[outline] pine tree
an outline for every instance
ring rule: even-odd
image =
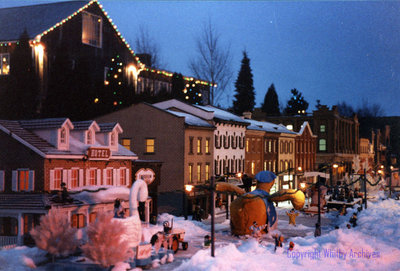
[[[50,253],[53,257],[54,262],[54,256],[66,256],[74,252],[78,244],[75,238],[76,233],[77,229],[71,227],[71,226],[66,215],[61,215],[57,213],[53,212],[49,212],[48,214],[42,217],[41,216],[40,225],[31,230],[30,233],[35,242],[37,247]]]
[[[279,116],[280,114],[279,103],[278,96],[276,92],[274,84],[270,84],[272,85],[269,87],[267,92],[264,98],[264,102],[261,109],[262,109],[262,111],[266,113],[266,116]]]
[[[178,73],[174,73],[171,81],[172,85],[172,88],[171,93],[173,98],[175,99],[184,101],[184,94],[183,92],[185,88],[185,82],[183,78],[182,74]]]
[[[238,77],[235,83],[235,89],[236,93],[234,97],[236,99],[233,103],[233,112],[241,116],[243,112],[249,111],[252,112],[254,108],[255,104],[255,94],[253,84],[253,77],[252,72],[250,66],[250,60],[247,56],[246,50],[243,53],[243,58],[241,62],[241,68],[239,72]]]
[[[296,89],[292,89],[291,91],[292,95],[291,99],[287,102],[287,105],[284,111],[286,115],[306,115],[306,110],[308,109],[309,103],[305,100],[304,99],[301,92],[300,92]]]
[[[193,81],[188,81],[185,88],[183,91],[185,99],[185,101],[192,104],[201,105],[202,103],[202,95],[200,85],[198,84]]]
[[[108,213],[101,213],[96,219],[96,221],[89,225],[87,229],[88,241],[89,242],[82,247],[85,256],[104,267],[108,267],[122,261],[126,260],[129,256],[129,242],[121,237],[126,234],[126,228],[121,224],[112,218],[112,216]]]

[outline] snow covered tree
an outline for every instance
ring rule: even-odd
[[[272,85],[269,87],[267,92],[264,98],[264,102],[262,105],[262,111],[268,116],[279,116],[280,114],[279,103],[278,96],[276,92],[274,84],[270,84]]]
[[[285,115],[306,115],[306,110],[308,109],[309,103],[305,100],[304,99],[301,92],[300,92],[296,89],[292,89],[291,91],[292,95],[291,99],[287,102],[287,105],[285,109],[284,108]]]
[[[247,56],[246,50],[243,53],[243,58],[241,62],[241,68],[239,72],[238,77],[235,83],[235,89],[236,93],[234,97],[237,99],[233,101],[233,110],[235,114],[242,115],[242,113],[248,111],[252,112],[254,108],[255,104],[255,94],[253,84],[253,78],[252,71],[250,65],[250,60]]]
[[[108,213],[102,213],[97,217],[96,221],[89,225],[87,231],[88,239],[88,243],[82,247],[85,256],[104,267],[108,267],[122,261],[126,260],[129,256],[130,247],[128,241],[120,237],[126,233],[126,228],[116,220],[112,219],[112,214]]]
[[[62,215],[58,213],[53,212],[49,212],[48,214],[42,217],[40,221],[40,225],[31,230],[30,233],[35,242],[37,247],[50,253],[53,257],[54,262],[54,256],[66,256],[74,252],[77,247],[78,243],[75,236],[77,229],[71,227],[70,223],[68,219],[67,215]]]

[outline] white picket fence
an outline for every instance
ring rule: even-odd
[[[5,249],[7,249],[12,248],[17,246],[17,236],[0,236],[0,248]]]

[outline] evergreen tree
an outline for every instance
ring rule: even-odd
[[[253,84],[253,77],[252,72],[250,66],[250,60],[247,56],[246,50],[243,53],[243,58],[241,62],[241,68],[239,72],[238,77],[235,83],[235,89],[236,93],[234,97],[237,99],[233,101],[233,110],[235,114],[242,115],[242,113],[248,111],[252,112],[254,108],[255,104],[255,94]]]
[[[11,119],[28,119],[36,117],[37,113],[39,98],[39,90],[38,79],[34,67],[32,56],[32,50],[29,44],[29,37],[25,29],[21,35],[15,49],[10,56],[10,75],[9,86],[6,91],[5,95],[6,99],[4,105],[4,117]]]
[[[106,75],[105,85],[106,83],[105,92],[101,97],[97,97],[94,99],[98,98],[97,102],[103,104],[107,108],[111,107],[113,110],[117,110],[123,107],[131,105],[133,102],[134,93],[126,84],[126,80],[124,80],[123,73],[125,66],[122,60],[119,55],[115,55],[110,61],[109,69]]]
[[[269,87],[267,92],[264,98],[264,102],[261,109],[262,109],[262,111],[266,113],[266,116],[279,116],[280,114],[279,103],[278,96],[276,92],[274,84],[270,84],[272,85]]]
[[[201,105],[202,103],[202,95],[200,85],[194,82],[195,81],[189,81],[191,82],[187,82],[185,89],[183,90],[185,101],[192,104]]]
[[[185,82],[183,78],[182,74],[178,73],[174,73],[171,81],[172,85],[172,91],[171,89],[172,98],[179,100],[184,100],[184,94],[183,92],[185,88]]]
[[[287,105],[284,111],[286,115],[306,115],[306,109],[307,111],[309,105],[307,101],[305,101],[303,97],[301,92],[300,92],[296,89],[292,89],[291,91],[292,95],[291,99],[287,102]]]

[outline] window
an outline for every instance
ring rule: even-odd
[[[249,139],[246,139],[246,152],[249,152]]]
[[[205,152],[206,154],[210,154],[210,138],[206,138],[205,145]]]
[[[19,191],[28,191],[29,189],[29,171],[27,170],[22,170],[18,171],[18,185]]]
[[[62,176],[62,170],[60,169],[56,169],[58,170],[54,170],[54,189],[57,190],[61,190]]]
[[[272,142],[270,139],[268,142],[268,152],[271,153],[272,151]]]
[[[210,166],[211,165],[207,164],[205,166],[205,180],[209,180],[210,178]]]
[[[111,133],[110,144],[111,146],[115,146],[116,144],[116,133],[114,132]]]
[[[146,153],[154,153],[155,151],[155,139],[146,139]]]
[[[254,176],[255,172],[255,163],[253,162],[251,162],[251,174],[253,174]]]
[[[101,48],[102,46],[102,21],[101,17],[86,12],[82,12],[82,43],[93,46]]]
[[[197,164],[197,179],[199,183],[201,180],[201,164]]]
[[[0,192],[6,191],[5,190],[5,174],[4,170],[0,170]]]
[[[75,188],[79,186],[78,181],[78,169],[72,169],[71,172],[71,188]]]
[[[124,147],[129,150],[131,150],[131,139],[129,138],[123,138],[121,142]]]
[[[202,146],[201,142],[202,140],[203,139],[199,138],[197,140],[197,154],[201,154],[202,152],[201,151],[201,146],[202,148],[201,144]]]
[[[93,144],[92,139],[93,137],[92,132],[90,129],[87,133],[87,143],[88,145]]]
[[[96,169],[90,169],[89,172],[89,185],[96,185]]]
[[[0,54],[0,75],[8,75],[10,71],[10,55],[7,53],[3,54]]]
[[[319,151],[326,151],[326,139],[320,139],[319,142]]]
[[[320,132],[326,132],[326,126],[324,125],[320,125]]]
[[[95,222],[95,221],[97,217],[97,212],[91,212],[89,215],[89,223]]]
[[[66,142],[66,129],[64,128],[62,128],[60,132],[60,142],[61,144],[65,144]]]
[[[189,173],[189,183],[192,183],[193,181],[193,165],[191,164],[189,164],[189,169],[188,167]]]
[[[189,154],[193,154],[193,140],[194,138],[193,137],[189,137]]]
[[[120,169],[120,184],[121,186],[125,186],[127,185],[126,180],[126,171],[127,173],[126,169]]]
[[[104,181],[106,181],[105,184],[108,185],[113,185],[113,169],[106,169],[106,177],[105,175],[106,180]]]
[[[85,221],[86,217],[82,214],[75,214],[71,216],[71,226],[74,228],[81,228],[85,227]]]

